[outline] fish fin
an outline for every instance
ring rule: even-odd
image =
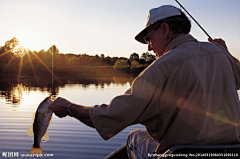
[[[34,137],[33,127],[33,123],[28,129],[27,132],[28,136],[32,138]]]
[[[36,115],[35,111],[32,115],[32,119],[34,122],[35,118],[35,113]]]
[[[52,122],[52,117],[49,122],[50,125]]]
[[[46,132],[42,138],[41,141],[45,142],[49,140],[49,136],[47,130]]]
[[[43,154],[42,151],[42,147],[41,146],[38,148],[34,148],[36,147],[32,146],[31,153],[32,155],[37,154]]]

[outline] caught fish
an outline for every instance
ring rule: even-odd
[[[51,118],[53,113],[52,109],[49,107],[50,105],[56,98],[52,96],[49,96],[42,101],[38,107],[36,112],[33,124],[28,128],[27,132],[30,137],[33,137],[34,135],[34,143],[31,150],[31,154],[42,154],[42,149],[40,145],[41,140],[43,141],[47,141],[49,138],[49,134],[48,136],[47,129],[48,127],[51,122]]]

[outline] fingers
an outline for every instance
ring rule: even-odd
[[[220,38],[218,39],[214,39],[214,40],[210,38],[208,38],[208,41],[211,42],[215,42],[227,49],[227,47],[225,41]]]
[[[66,117],[67,115],[67,107],[70,102],[67,100],[63,98],[59,97],[51,104],[51,106],[52,110],[56,116],[60,117],[58,118]]]
[[[214,42],[215,41],[211,38],[208,38],[209,43],[210,42]]]

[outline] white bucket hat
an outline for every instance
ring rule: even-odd
[[[144,40],[143,38],[147,35],[147,30],[151,25],[160,20],[170,17],[178,15],[181,15],[181,13],[179,9],[171,5],[162,5],[164,6],[159,6],[161,7],[151,9],[148,14],[147,21],[145,28],[135,37],[136,40],[144,44],[147,44]]]

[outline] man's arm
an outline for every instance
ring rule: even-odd
[[[71,113],[72,117],[73,117],[79,120],[88,126],[94,128],[94,126],[91,120],[89,115],[89,111],[90,107],[83,106],[75,104],[72,104],[70,108]],[[71,102],[63,98],[59,97],[51,104],[51,107],[56,116],[61,117],[59,118],[66,117],[67,115],[67,110],[68,106]]]

